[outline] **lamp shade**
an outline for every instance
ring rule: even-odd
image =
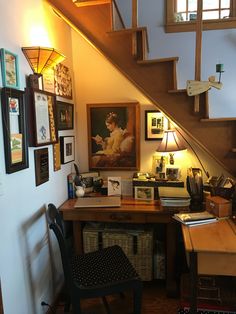
[[[175,131],[176,130],[166,130],[165,132],[164,130],[164,135],[162,141],[156,151],[159,152],[174,152],[184,150],[186,149],[186,147],[183,142],[177,135]]]
[[[43,47],[37,46],[33,46],[35,47],[22,47],[22,50],[26,58],[34,73],[35,74],[41,74],[48,69],[53,67],[57,64],[61,62],[65,59],[65,56],[57,51],[56,49],[52,48]]]

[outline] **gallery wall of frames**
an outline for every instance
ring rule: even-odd
[[[72,81],[70,69],[61,63],[57,65],[52,69],[47,70],[38,80],[36,85],[31,83],[31,80],[26,77],[26,87],[23,91],[19,88],[23,85],[19,80],[19,68],[18,55],[2,47],[0,51],[2,81],[1,92],[1,100],[4,143],[5,163],[6,173],[9,174],[29,168],[28,153],[28,147],[34,147],[35,177],[35,184],[37,186],[49,180],[49,168],[48,147],[44,146],[53,145],[53,153],[54,171],[61,170],[61,164],[73,161],[75,159],[74,136],[58,136],[58,131],[65,130],[73,130],[74,126],[74,105],[72,102]],[[60,101],[56,98],[60,95]]]

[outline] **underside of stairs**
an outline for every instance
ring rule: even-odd
[[[205,93],[200,96],[200,112],[194,115],[194,97],[189,97],[185,90],[177,90],[176,77],[176,63],[179,61],[177,57],[153,60],[145,60],[145,50],[148,45],[147,37],[145,28],[140,28],[128,30],[112,31],[111,12],[112,3],[104,3],[100,5],[94,5],[77,7],[71,0],[47,0],[61,15],[78,29],[83,34],[88,38],[90,42],[100,50],[143,94],[172,120],[201,147],[214,158],[228,171],[234,176],[236,176],[236,154],[233,148],[236,148],[236,139],[235,135],[236,127],[235,119],[205,119]]]

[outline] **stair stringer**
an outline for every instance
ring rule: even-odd
[[[236,176],[236,168],[235,155],[232,151],[232,147],[235,147],[235,121],[207,123],[200,122],[203,112],[193,115],[194,97],[188,97],[186,93],[169,93],[168,91],[174,89],[173,66],[174,66],[172,61],[152,63],[147,66],[138,64],[132,57],[132,34],[124,32],[118,36],[112,36],[106,33],[111,30],[110,19],[110,5],[93,6],[80,8],[76,8],[71,1],[52,0],[48,0],[72,26],[79,30],[92,44],[148,98],[186,133],[195,142],[224,168],[233,175]]]

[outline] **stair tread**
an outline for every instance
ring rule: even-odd
[[[85,1],[81,0],[83,1],[79,0],[73,0],[73,2],[77,7],[81,7],[95,5],[100,5],[104,4],[111,3],[111,0],[87,0]]]
[[[174,61],[178,61],[179,59],[179,57],[169,57],[167,58],[161,58],[155,59],[145,60],[141,60],[137,61],[137,63],[142,65],[143,64],[150,64],[164,62]]]
[[[168,93],[185,93],[188,91],[185,89],[174,89],[172,90],[168,90]]]
[[[236,121],[236,117],[230,117],[226,118],[204,118],[199,120],[202,122],[218,122],[223,121],[221,122],[230,121]]]
[[[138,27],[134,28],[127,28],[116,30],[108,31],[107,34],[114,35],[112,34],[116,35],[126,33],[131,33],[139,31],[143,31],[147,32],[147,27]]]

